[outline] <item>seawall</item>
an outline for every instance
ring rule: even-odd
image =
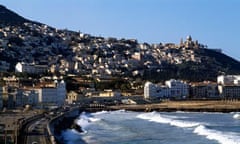
[[[71,108],[69,111],[60,113],[60,114],[50,120],[47,126],[47,129],[50,136],[50,140],[52,144],[59,144],[63,143],[62,139],[61,138],[61,131],[65,129],[70,128],[74,122],[75,119],[79,116],[80,112],[81,112],[79,107],[74,107],[76,108]]]

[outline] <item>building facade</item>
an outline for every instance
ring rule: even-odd
[[[55,87],[42,87],[38,89],[39,97],[39,103],[45,104],[48,103],[53,103],[59,105],[63,105],[65,101],[66,97],[66,85],[64,81],[60,81],[62,82],[55,82]]]
[[[189,95],[189,87],[187,83],[179,80],[177,80],[172,79],[167,81],[166,80],[165,85],[170,89],[170,93],[171,97],[175,98],[179,98],[188,97]]]
[[[190,98],[196,99],[209,98],[219,98],[218,90],[217,85],[216,83],[209,83],[202,82],[198,83],[195,83],[191,84],[190,93]]]
[[[219,93],[221,98],[227,99],[240,98],[240,86],[232,85],[226,85],[222,86],[224,85],[219,85],[218,88]]]
[[[220,85],[240,85],[240,75],[220,75],[222,76],[218,76],[217,79],[217,83]]]
[[[15,69],[16,72],[22,72],[20,73],[24,72],[33,74],[37,74],[47,72],[48,68],[48,66],[46,65],[40,65],[25,63],[20,63],[20,62],[16,64]]]
[[[217,77],[218,87],[219,94],[221,98],[227,98],[225,99],[231,98],[229,99],[236,98],[240,98],[240,75],[222,75]]]

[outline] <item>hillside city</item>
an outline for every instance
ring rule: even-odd
[[[157,44],[138,43],[136,39],[123,39],[96,37],[79,32],[75,32],[67,30],[59,30],[46,25],[26,22],[21,25],[2,25],[0,29],[0,54],[1,56],[0,67],[3,77],[1,77],[1,98],[0,107],[10,108],[23,106],[27,104],[36,106],[40,104],[51,103],[63,105],[66,101],[76,102],[83,97],[98,97],[141,96],[145,98],[160,94],[155,94],[146,92],[146,84],[151,92],[152,84],[149,84],[148,80],[143,78],[147,75],[151,75],[152,69],[160,75],[164,70],[166,65],[174,64],[176,65],[191,62],[200,64],[208,58],[197,54],[199,49],[207,49],[207,46],[192,40],[191,36],[187,36],[186,40],[181,39],[179,44],[168,43],[164,44],[161,43]],[[166,91],[159,97],[166,97],[166,98],[182,96],[186,98],[216,98],[225,97],[235,98],[237,94],[226,96],[218,92],[216,81],[211,82],[207,81],[200,84],[181,82],[183,79],[179,81],[171,80],[167,86],[161,86],[158,88],[154,86],[157,91]],[[171,83],[176,83],[177,93],[167,89],[172,89]],[[189,85],[202,90],[192,90],[195,92],[190,92]],[[217,53],[221,53],[221,49],[211,49]],[[65,80],[71,85],[67,89]],[[14,75],[6,74],[13,71]],[[183,88],[185,92],[182,93]]]
[[[0,143],[17,143],[23,134],[28,133],[37,135],[33,141],[43,139],[50,141],[54,141],[54,134],[60,131],[51,129],[61,127],[70,128],[66,124],[68,121],[64,114],[71,110],[78,111],[79,106],[94,108],[104,108],[107,106],[139,106],[141,110],[150,105],[159,104],[166,102],[197,101],[212,101],[223,102],[224,107],[226,103],[233,102],[238,102],[240,95],[240,62],[224,54],[221,49],[215,48],[211,48],[192,39],[191,35],[179,39],[179,44],[171,43],[164,43],[150,44],[145,42],[141,43],[134,39],[117,38],[111,37],[106,38],[69,30],[65,29],[57,29],[44,24],[27,20],[21,17],[0,5],[0,112],[1,116],[0,121]],[[57,118],[67,120],[65,124],[56,126],[54,120],[59,122]],[[49,137],[41,138],[46,132]],[[36,129],[33,122],[38,122]],[[179,108],[174,105],[174,111]],[[24,137],[26,144],[28,139]],[[38,123],[42,123],[41,128]],[[218,110],[222,110],[221,106]],[[35,129],[39,130],[37,133]]]

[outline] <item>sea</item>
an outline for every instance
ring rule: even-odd
[[[136,112],[121,110],[116,111],[104,111],[93,113],[89,113],[83,112],[76,120],[77,124],[81,126],[84,132],[80,133],[74,129],[69,129],[62,132],[62,138],[64,139],[64,143],[69,144],[240,144],[240,119],[234,119],[235,112],[229,113],[218,113],[196,112],[155,112],[157,111],[149,112]]]

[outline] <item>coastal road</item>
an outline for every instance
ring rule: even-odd
[[[39,119],[28,124],[25,130],[25,142],[23,143],[28,144],[46,144],[50,143],[48,141],[47,127],[48,121],[48,119],[44,117],[40,119]]]

